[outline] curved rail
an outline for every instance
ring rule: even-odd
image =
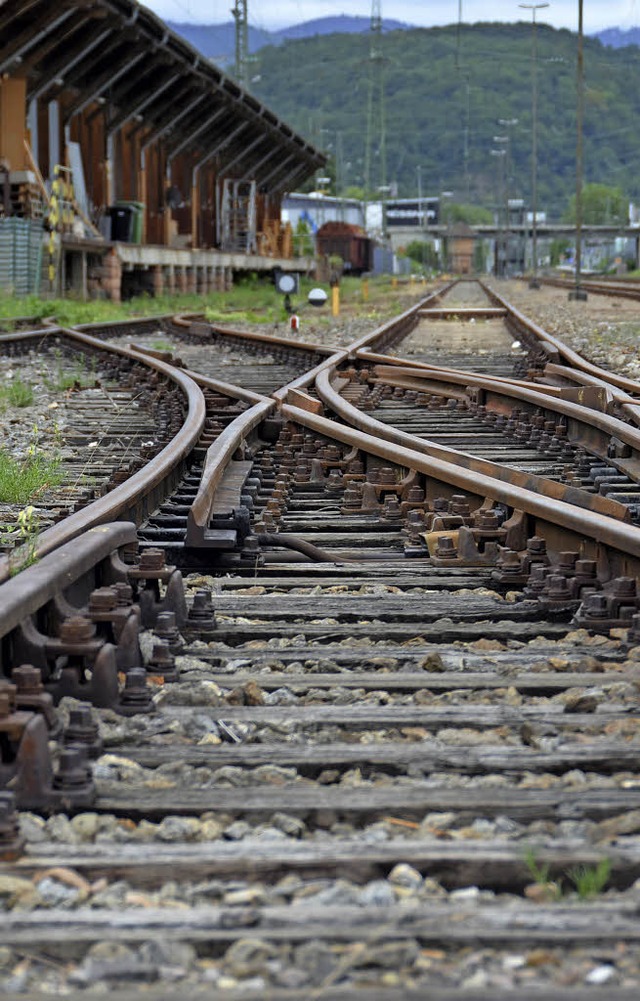
[[[441,446],[393,427],[361,412],[342,397],[332,384],[332,376],[339,379],[339,373],[325,371],[315,380],[318,394],[328,407],[347,423],[367,433],[435,458],[507,483],[519,489],[524,489],[623,521],[629,522],[629,509],[614,500],[584,491],[532,473],[527,473],[451,448]]]
[[[570,367],[601,379],[630,395],[640,395],[640,383],[631,379],[605,370],[588,361],[561,341],[537,325],[489,287],[481,283],[494,300],[507,309],[508,313],[507,319],[512,321],[516,328],[535,337],[538,342],[551,344],[562,358],[566,359]]]
[[[180,433],[140,470],[107,494],[48,529],[38,537],[34,555],[40,558],[94,526],[122,517],[126,519],[140,506],[153,504],[157,499],[153,492],[162,485],[172,473],[177,476],[180,464],[196,444],[204,426],[206,411],[203,393],[193,380],[179,370],[161,361],[127,349],[107,345],[93,337],[60,327],[17,335],[22,339],[38,339],[60,335],[85,347],[116,354],[129,360],[144,364],[178,385],[186,398],[187,414]],[[10,565],[7,559],[0,562],[0,584],[10,576]],[[1,337],[0,341],[15,340],[15,337]]]
[[[547,525],[559,527],[571,533],[584,544],[590,542],[594,548],[605,545],[615,552],[619,566],[625,571],[629,564],[629,557],[640,558],[640,529],[584,508],[577,509],[565,501],[543,496],[532,490],[506,484],[482,473],[461,468],[453,463],[419,453],[416,449],[390,442],[289,405],[283,405],[282,415],[300,425],[357,448],[362,449],[387,461],[422,473],[429,477],[449,484],[477,497],[486,497],[505,504],[514,509],[524,511]]]

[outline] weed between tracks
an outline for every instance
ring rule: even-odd
[[[566,870],[565,876],[573,885],[573,889],[581,900],[593,899],[603,891],[609,879],[611,871],[611,860],[605,857],[593,866],[579,865]],[[534,849],[528,847],[525,852],[524,861],[529,874],[536,885],[548,889],[548,898],[558,901],[567,893],[573,892],[564,888],[562,878],[556,879],[551,879],[551,868],[549,864],[539,862]]]
[[[34,400],[34,392],[31,383],[24,381],[18,376],[12,379],[8,386],[0,388],[0,411],[5,409],[7,405],[19,408],[27,407],[33,404]]]
[[[59,459],[50,459],[34,451],[23,459],[16,459],[0,449],[0,501],[12,504],[24,504],[35,499],[47,489],[58,485],[62,479]]]

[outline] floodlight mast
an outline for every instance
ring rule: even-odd
[[[237,81],[243,88],[247,89],[248,56],[248,0],[234,0],[234,6],[231,12],[235,21],[235,73]]]
[[[531,10],[532,14],[532,142],[531,169],[532,225],[532,276],[528,287],[536,289],[540,287],[537,275],[538,264],[537,245],[537,46],[536,11],[551,6],[547,1],[539,3],[519,3],[518,6],[522,9]]]

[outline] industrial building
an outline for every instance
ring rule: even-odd
[[[294,258],[290,227],[280,223],[282,196],[324,165],[326,157],[137,2],[130,0],[0,0],[0,284],[20,294],[39,291],[119,298],[136,292],[195,291],[202,293],[229,285],[234,272],[300,268],[303,264]]]

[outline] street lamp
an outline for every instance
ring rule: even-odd
[[[519,120],[516,118],[499,119],[498,124],[504,127],[507,131],[506,136],[494,136],[493,141],[499,143],[504,143],[506,152],[504,167],[504,173],[505,221],[504,246],[505,252],[505,277],[508,277],[509,253],[509,234],[510,228],[509,205],[510,152],[510,145],[511,137],[508,129],[516,126]]]
[[[446,257],[445,262],[447,271],[451,271],[450,235],[451,221],[451,215],[449,205],[447,205],[446,216]],[[440,197],[448,200],[452,198],[454,193],[451,191],[442,191]],[[443,200],[443,213],[445,204]]]
[[[382,214],[381,225],[381,230],[383,243],[386,243],[388,233],[387,232],[386,207],[386,197],[391,191],[391,185],[381,185],[377,189],[381,196],[381,210]]]
[[[583,128],[584,106],[584,66],[583,43],[583,0],[579,0],[578,48],[577,53],[577,127],[576,150],[576,241],[575,264],[575,287],[569,294],[569,299],[579,301],[587,301],[587,293],[581,286],[582,227],[582,192],[583,170]]]
[[[537,276],[538,259],[537,250],[537,48],[536,11],[551,6],[547,1],[539,3],[519,3],[518,6],[522,9],[531,10],[532,14],[532,154],[531,158],[532,218],[532,277],[529,283],[529,287],[537,290],[540,286]]]
[[[497,217],[498,231],[496,239],[496,256],[495,265],[496,277],[504,276],[506,269],[506,251],[504,247],[504,240],[505,234],[500,223],[503,216],[503,212],[500,206],[500,202],[506,203],[505,173],[504,169],[506,156],[506,148],[489,150],[491,156],[500,158],[500,162],[502,166],[502,171],[500,189],[498,193],[498,208]]]

